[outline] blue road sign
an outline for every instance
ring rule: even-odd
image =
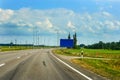
[[[62,47],[73,48],[74,44],[74,43],[73,39],[60,39],[60,47]]]

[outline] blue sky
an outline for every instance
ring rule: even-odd
[[[38,36],[33,38],[33,35],[39,35],[39,44],[54,45],[56,45],[57,41],[57,30],[59,33],[59,38],[67,38],[67,36],[70,31],[71,35],[71,38],[75,31],[76,33],[77,31],[78,43],[78,44],[82,43],[86,44],[90,44],[95,43],[101,40],[105,42],[118,41],[120,40],[120,9],[119,11],[120,5],[120,0],[1,0],[0,3],[0,43],[9,43],[9,42],[17,40],[17,43],[31,43],[35,42],[35,39],[38,40]]]

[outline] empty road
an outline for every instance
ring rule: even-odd
[[[103,80],[105,79],[95,74],[85,70],[79,69],[68,63],[65,63],[64,60],[59,59],[59,58],[52,54],[51,49],[36,49],[32,50],[26,50],[16,51],[0,52],[0,80]]]

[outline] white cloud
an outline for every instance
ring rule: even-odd
[[[101,13],[105,16],[109,16],[107,17],[111,16],[111,14],[107,12],[106,13],[105,11]]]
[[[59,9],[41,10],[37,10],[26,8],[22,8],[24,9],[16,10],[8,10],[0,9],[0,13],[1,18],[0,19],[0,26],[1,30],[3,29],[7,32],[3,32],[6,33],[10,30],[9,29],[5,30],[5,29],[10,27],[11,30],[11,26],[8,25],[10,24],[14,24],[14,29],[19,31],[18,32],[20,33],[32,34],[32,32],[35,27],[39,30],[40,34],[56,34],[56,29],[59,30],[59,31],[61,35],[65,34],[69,32],[74,32],[75,30],[78,34],[87,35],[88,37],[92,35],[92,36],[97,35],[103,35],[103,33],[105,29],[107,33],[105,34],[111,34],[112,36],[112,32],[115,32],[116,30],[120,30],[120,21],[115,18],[114,17],[113,15],[108,12],[105,11],[96,13],[77,13],[71,10],[65,9]],[[1,16],[1,15],[5,15],[3,16]],[[0,32],[2,34],[3,30],[2,32]],[[9,34],[11,34],[10,32]],[[17,34],[17,31],[16,32]]]
[[[0,22],[2,22],[6,21],[11,18],[11,17],[14,13],[14,11],[9,9],[5,10],[0,9]]]
[[[52,28],[53,26],[53,25],[50,21],[49,19],[46,19],[44,23],[44,25],[48,28]]]
[[[36,27],[41,28],[39,29],[49,30],[53,28],[53,25],[48,18],[46,19],[45,20],[40,22],[41,21],[39,21],[35,23]]]
[[[120,21],[116,21],[116,23],[120,28]]]
[[[38,21],[40,22],[36,22],[36,26],[41,27],[42,22]]]
[[[28,29],[29,32],[33,32],[33,29],[31,28]]]
[[[74,29],[72,28],[76,28],[75,27],[71,21],[69,21],[67,25],[68,27]]]
[[[105,21],[105,24],[108,29],[115,30],[119,30],[120,29],[120,25],[118,21]]]
[[[94,31],[91,27],[88,27],[88,29],[90,32],[95,33],[95,29]]]

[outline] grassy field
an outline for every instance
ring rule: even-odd
[[[31,49],[35,49],[48,48],[55,48],[55,46],[0,46],[0,52],[3,51],[8,51],[21,50]]]
[[[59,49],[55,51],[59,54],[62,54],[70,56],[70,55],[73,56],[80,56],[82,50],[84,51],[84,56],[87,57],[93,57],[97,58],[95,57],[100,58],[105,58],[116,59],[120,59],[120,50],[109,50],[97,49]]]
[[[102,60],[103,59],[98,60],[100,59],[85,59],[87,58],[79,59],[74,59],[70,60],[74,63],[76,63],[76,64],[85,68],[98,74],[108,78],[112,80],[119,80],[120,78],[120,50],[110,50],[94,49],[57,49],[59,50],[55,50],[54,52],[60,54],[68,56],[80,56],[81,51],[83,50],[84,52],[84,57],[100,58],[105,58]],[[108,59],[110,60],[107,60]]]
[[[1,46],[0,49],[0,51],[10,51],[19,50],[32,49],[33,49],[33,46]]]

